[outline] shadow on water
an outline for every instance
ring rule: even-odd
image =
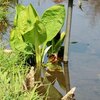
[[[77,43],[75,44],[71,44],[70,47],[71,52],[80,53],[86,53],[88,49],[89,44],[81,43]]]

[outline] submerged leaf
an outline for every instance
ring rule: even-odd
[[[49,80],[45,77],[44,79],[43,77],[43,82],[40,86],[38,90],[39,93],[45,95],[45,100],[61,100],[62,96],[62,94],[53,86],[51,82],[49,82]]]
[[[62,69],[60,70],[55,70],[53,71],[47,70],[46,75],[47,78],[51,83],[55,81],[56,80],[57,80],[62,89],[65,90],[66,89],[65,78],[64,74]]]

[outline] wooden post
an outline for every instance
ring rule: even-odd
[[[19,0],[16,0],[16,4],[20,3],[19,2]]]
[[[64,59],[63,57],[64,63],[64,70],[66,85],[66,94],[70,89],[70,82],[69,75],[68,62],[68,54],[69,50],[70,38],[71,24],[72,18],[73,4],[73,0],[68,0],[68,5],[67,12],[67,16],[66,29],[66,34],[64,44]]]

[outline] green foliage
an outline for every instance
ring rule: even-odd
[[[47,41],[51,41],[57,34],[61,29],[63,25],[65,17],[65,12],[64,5],[57,5],[55,6],[54,6],[46,10],[43,15],[41,19],[45,26],[47,30]]]
[[[17,52],[17,50],[21,52],[30,53],[32,52],[30,50],[28,44],[25,43],[23,39],[21,33],[20,35],[20,30],[16,28],[17,29],[12,30],[10,37],[10,43],[12,47],[14,50],[15,51],[16,50]],[[15,34],[16,31],[17,34]],[[30,51],[31,52],[29,52],[29,51]]]
[[[63,46],[62,45],[63,42],[65,37],[65,32],[60,33],[59,31],[58,34],[50,41],[49,41],[47,45],[49,46],[52,45],[52,46],[49,50],[48,55],[55,53],[58,54]],[[63,53],[63,49],[61,52]]]
[[[6,33],[8,28],[11,27],[12,27],[12,23],[11,22],[13,21],[9,20],[9,18],[7,17],[12,16],[12,12],[14,9],[14,7],[13,7],[15,4],[17,0],[0,0],[0,33],[5,34]],[[9,10],[9,8],[10,8],[10,9]],[[10,16],[10,14],[11,14],[11,15]],[[2,37],[1,36],[1,38],[2,38]]]
[[[37,20],[34,25],[34,28],[30,31],[23,35],[23,37],[26,43],[32,43],[34,46],[38,47],[42,44],[43,44],[47,37],[46,32],[46,30],[42,22]],[[33,33],[34,33],[34,34],[33,35]],[[33,37],[34,37],[34,38],[33,39]]]
[[[4,7],[0,7],[0,21],[2,21],[5,17],[7,13],[7,10],[6,12]]]
[[[11,54],[5,54],[1,48],[0,51],[0,100],[43,100],[41,96],[40,97],[36,91],[37,87],[34,87],[32,91],[23,91],[22,87],[23,83],[24,80],[27,73],[29,69],[29,67],[25,66],[24,65],[23,67],[24,59],[19,58],[18,54],[13,53]]]
[[[65,17],[65,10],[64,5],[56,5],[46,10],[41,18],[41,20],[39,17],[36,11],[32,5],[30,3],[30,5],[26,7],[22,5],[18,5],[16,8],[16,14],[14,22],[15,28],[12,30],[10,38],[10,42],[12,49],[21,51],[22,52],[31,52],[32,50],[33,49],[28,49],[31,43],[31,47],[35,47],[35,54],[38,50],[40,45],[41,46],[44,48],[40,48],[42,52],[41,56],[43,56],[44,50],[46,47],[47,42],[53,39],[61,29],[63,25]],[[28,50],[30,51],[25,51]]]
[[[33,26],[34,28],[34,22],[35,24],[36,20],[40,19],[39,18],[36,11],[35,10],[31,4],[30,5],[26,7],[22,5],[17,5],[16,8],[16,14],[14,22],[15,27],[19,28],[19,31],[20,29],[22,33],[20,34],[25,34],[29,31],[32,30]]]
[[[4,17],[5,19],[8,13],[8,10],[9,0],[0,0],[0,21],[4,20]]]
[[[58,52],[60,45],[61,47],[64,38],[64,34],[63,37],[61,34],[61,38],[55,40],[57,40],[58,41],[55,48],[53,46],[54,46],[53,44],[47,45],[48,42],[54,39],[54,38],[58,33],[61,29],[64,23],[65,15],[65,10],[64,5],[58,4],[59,5],[55,5],[47,9],[44,13],[41,18],[38,15],[34,7],[31,4],[26,7],[22,5],[17,5],[16,10],[16,14],[14,22],[15,27],[12,30],[10,37],[10,43],[13,50],[19,51],[24,53],[25,54],[34,54],[34,58],[36,62],[36,79],[39,80],[40,78],[41,73],[41,69],[42,63],[44,59],[44,57],[50,48],[48,49],[45,48],[51,47],[58,50],[55,50]]]
[[[59,5],[55,5],[52,7],[49,8],[44,12],[44,14],[42,15],[41,19],[38,15],[35,9],[34,8],[31,4],[26,7],[22,5],[17,5],[17,7],[16,7],[16,15],[14,20],[14,25],[15,27],[12,30],[10,35],[10,44],[13,50],[14,51],[20,52],[22,54],[23,53],[24,55],[28,54],[29,57],[29,54],[32,54],[32,56],[34,56],[36,63],[35,63],[36,65],[35,64],[36,68],[35,68],[36,73],[35,73],[35,81],[40,81],[41,78],[41,68],[43,65],[42,64],[44,62],[44,56],[48,53],[48,50],[52,48],[52,50],[53,52],[57,52],[58,53],[58,51],[61,50],[59,49],[61,46],[63,42],[63,40],[65,35],[63,32],[60,36],[59,38],[56,38],[57,35],[61,29],[64,23],[64,19],[65,19],[65,8],[64,8],[64,5],[59,4]],[[19,79],[22,80],[22,78],[20,77],[21,75],[17,75],[14,72],[19,72],[19,74],[21,73],[21,70],[19,71],[19,69],[17,71],[15,71],[17,67],[16,66],[13,66],[12,70],[13,69],[13,72],[14,74],[12,75],[14,77],[14,79],[16,79],[16,80],[14,80],[16,82],[16,87],[15,90],[16,90],[14,93],[16,93],[17,90],[19,90],[19,92],[17,92],[17,94],[19,94],[22,95],[22,97],[25,97],[23,95],[24,94],[25,96],[28,97],[25,95],[26,92],[25,93],[23,93],[22,92],[20,93],[19,85],[20,85],[20,83],[18,83],[18,81]],[[47,63],[47,67],[49,70],[50,66],[52,67],[53,66],[54,67],[54,66],[56,64],[57,66],[54,68],[54,71],[55,69],[59,69],[57,67],[60,67],[62,71],[62,69],[60,64],[62,63],[60,62],[60,64],[59,64],[59,61],[57,60],[57,58],[55,59],[55,56],[54,56],[54,61],[52,60],[52,57],[51,57],[51,60],[48,63],[51,64],[49,65],[49,68]],[[51,92],[48,94],[48,97],[50,96],[50,98],[52,93],[51,91],[54,91],[55,95],[57,95],[57,97],[55,97],[60,99],[62,96],[61,93],[59,93],[59,91],[52,85],[49,90]],[[59,80],[57,80],[60,84],[62,80],[61,80],[58,78]],[[30,91],[29,95],[31,95],[31,93],[34,90]],[[47,82],[49,84],[50,82],[53,83],[47,79],[48,82]],[[49,45],[47,45],[49,42],[52,42],[52,43],[49,44]],[[56,80],[56,77],[59,77],[59,76],[54,76]],[[45,81],[45,84],[46,82],[44,78],[43,81]],[[16,79],[17,76],[19,77]],[[20,60],[23,60],[20,58]],[[63,75],[63,72],[62,72],[62,75]],[[44,76],[45,76],[45,73],[44,73]],[[52,41],[54,41],[54,43]],[[19,66],[19,64],[17,66]],[[24,68],[21,66],[22,68]],[[46,87],[45,85],[44,87]],[[62,87],[64,87],[63,85]],[[29,96],[30,98],[31,96]],[[6,74],[5,74],[6,77]],[[12,93],[11,94],[13,95]],[[18,62],[18,60],[17,61]],[[14,95],[15,96],[15,94]]]

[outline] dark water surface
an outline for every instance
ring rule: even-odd
[[[88,3],[86,2],[85,1],[83,6],[84,12],[81,11],[75,7],[74,8],[73,15],[72,28],[71,37],[71,41],[77,41],[78,43],[70,45],[70,52],[69,56],[70,64],[69,68],[70,72],[71,85],[77,87],[76,94],[76,96],[77,100],[100,100],[100,19],[99,21],[100,15],[100,1],[98,0],[92,0]],[[95,2],[98,1],[99,5],[97,8],[95,7],[94,2]]]
[[[75,91],[76,96],[76,100],[100,100],[100,0],[89,0],[89,2],[83,2],[83,11],[80,10],[77,5],[77,0],[73,3],[75,4],[73,11],[73,16],[71,34],[71,42],[77,42],[74,44],[70,43],[69,60],[69,67],[70,75],[71,87],[76,87],[76,93]],[[45,9],[55,4],[52,1],[48,0],[39,0],[42,2],[38,3],[38,0],[22,0],[23,4],[28,5],[26,4],[32,3],[36,9],[39,13],[41,15]],[[63,4],[67,4],[65,1]],[[65,28],[63,28],[63,31],[65,31]]]

